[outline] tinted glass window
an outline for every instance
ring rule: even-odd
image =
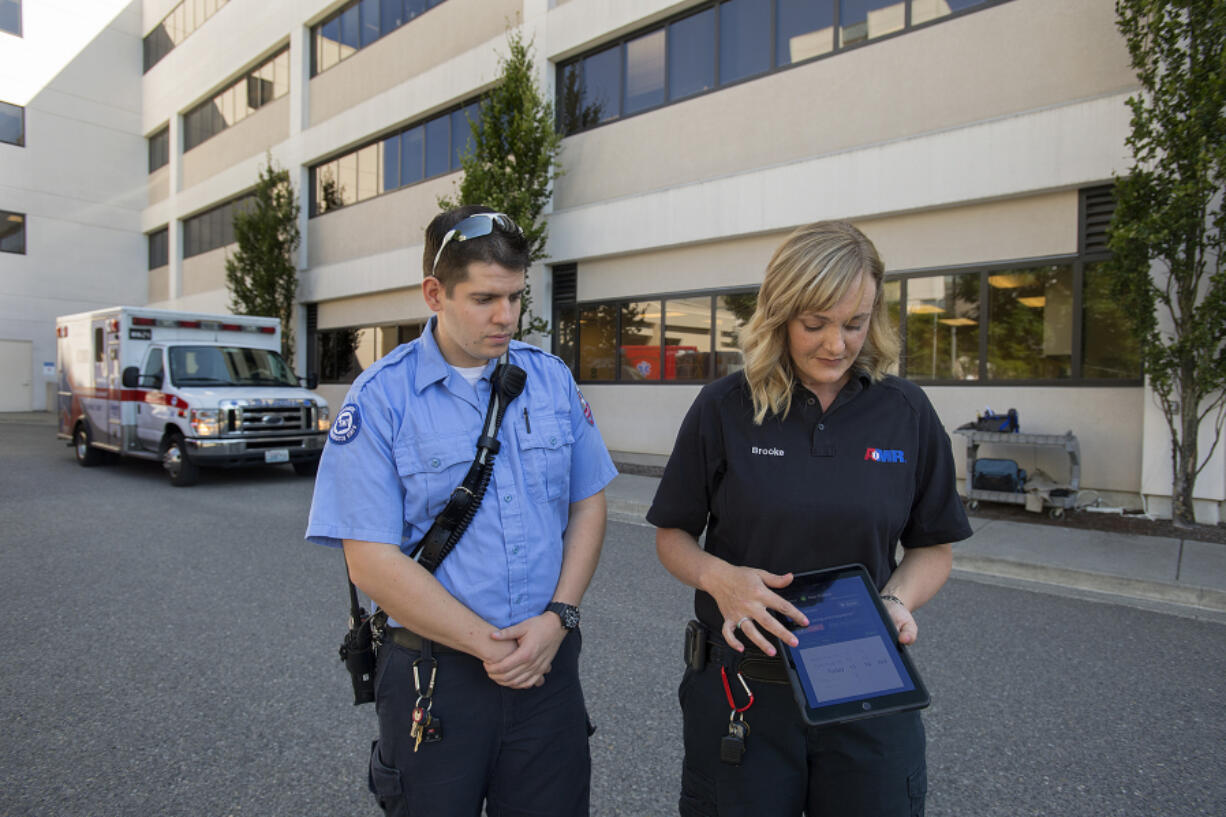
[[[625,303],[621,305],[621,336],[619,362],[621,381],[661,380],[662,345],[661,340],[661,315],[660,302],[655,300]]]
[[[696,297],[666,300],[664,304],[665,325],[663,377],[667,380],[704,380],[708,378],[712,345],[711,316],[712,300],[710,296]]]
[[[380,29],[383,34],[389,33],[405,23],[406,21],[404,0],[381,0],[380,17]]]
[[[433,119],[425,124],[426,163],[425,174],[429,177],[448,172],[451,168],[450,155],[450,124],[449,117],[445,116]]]
[[[21,19],[21,0],[0,0],[0,30],[2,30],[19,36],[22,34]]]
[[[400,186],[400,134],[386,138],[381,144],[381,153],[382,169],[381,192],[393,190]]]
[[[623,113],[628,114],[664,103],[665,64],[664,55],[666,31],[661,29],[627,42],[625,48],[626,59],[625,95]]]
[[[912,0],[911,23],[917,24],[942,17],[962,10],[984,4],[988,0]]]
[[[360,47],[360,13],[359,6],[353,5],[342,13],[340,17],[340,27],[341,59],[346,58]]]
[[[995,380],[1020,379],[1058,379],[1071,377],[1073,315],[1072,267],[1060,265],[1040,267],[988,274],[988,378]]]
[[[471,105],[451,113],[450,137],[451,141],[451,168],[458,169],[461,165],[461,157],[467,154],[473,147],[472,131],[469,120],[478,114],[477,106]],[[475,120],[473,124],[478,124]]]
[[[613,380],[616,371],[617,327],[619,307],[617,304],[601,304],[592,306],[580,306],[579,311],[579,377],[585,380]]]
[[[846,46],[885,35],[903,29],[905,24],[905,3],[901,0],[840,0],[840,17],[841,45]]]
[[[609,121],[619,116],[621,61],[619,48],[612,48],[586,58],[583,62],[582,85],[582,96],[584,108],[593,112],[597,122]]]
[[[155,269],[167,265],[168,261],[168,229],[164,228],[148,235],[148,269]]]
[[[777,0],[777,22],[775,56],[777,66],[788,65],[834,50],[833,0]]]
[[[668,75],[670,99],[679,99],[715,86],[715,67],[714,50],[715,46],[714,25],[715,14],[712,8],[700,13],[671,24],[668,29]]]
[[[755,291],[717,296],[714,332],[714,346],[715,358],[714,377],[718,378],[744,369],[743,358],[740,348],[740,334],[756,308],[757,293]]]
[[[1084,270],[1082,304],[1082,377],[1092,379],[1133,379],[1142,377],[1142,370],[1138,344],[1132,332],[1132,320],[1111,293],[1110,280],[1102,271],[1100,262],[1086,265]]]
[[[357,197],[359,201],[374,197],[379,191],[380,174],[379,169],[379,143],[373,143],[357,152]]]
[[[321,72],[340,62],[340,18],[334,18],[317,27],[315,67],[317,72]]]
[[[937,379],[976,380],[979,375],[979,334],[980,320],[979,297],[980,273],[965,274],[907,279],[906,328],[906,375],[914,379]]]
[[[424,127],[418,126],[402,133],[401,173],[401,184],[406,185],[421,181],[424,177]]]
[[[24,146],[24,108],[0,101],[0,142],[20,146]]]
[[[719,83],[724,84],[767,71],[770,67],[770,28],[771,12],[769,0],[733,0],[719,5]]]
[[[25,233],[25,218],[24,214],[0,210],[0,252],[24,254],[26,250]]]
[[[381,37],[380,16],[380,0],[361,0],[360,7],[361,37],[361,47],[365,47]]]

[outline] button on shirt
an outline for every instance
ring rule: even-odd
[[[880,589],[896,565],[893,551],[898,541],[908,548],[943,544],[967,538],[972,534],[956,490],[954,462],[948,436],[922,389],[892,376],[875,383],[856,372],[825,412],[810,392],[797,385],[787,417],[768,416],[761,425],[754,425],[752,400],[743,374],[737,373],[704,387],[685,418],[647,518],[658,527],[682,529],[697,537],[706,530],[705,550],[736,565],[760,568],[776,573],[799,572],[862,562]],[[698,591],[695,608],[704,624],[718,630],[723,621],[711,596]]]
[[[336,418],[320,463],[307,531],[309,541],[335,547],[350,539],[397,544],[406,555],[421,540],[472,463],[488,406],[493,360],[474,388],[444,360],[433,335],[433,319],[420,338],[393,351],[368,369],[356,380]],[[495,627],[506,627],[542,612],[555,591],[562,560],[562,538],[568,522],[569,505],[599,492],[617,473],[587,406],[562,360],[529,345],[512,340],[509,359],[528,373],[524,391],[509,404],[498,436],[502,448],[495,457],[493,476],[474,520],[434,575],[453,596]]]

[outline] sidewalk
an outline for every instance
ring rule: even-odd
[[[1183,614],[1226,621],[1226,545],[1192,540],[1116,533],[970,517],[975,536],[954,546],[954,574],[963,578],[990,581],[1039,583],[1095,594],[1119,596],[1160,606],[1173,605],[1189,608]],[[643,523],[659,479],[650,475],[664,459],[613,453],[621,473],[606,490],[612,520]]]

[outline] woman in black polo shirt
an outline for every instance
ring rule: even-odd
[[[956,491],[954,465],[948,437],[921,388],[885,373],[898,361],[898,343],[882,295],[883,264],[871,242],[848,222],[822,222],[798,229],[769,261],[755,313],[742,332],[745,370],[705,386],[686,416],[647,519],[656,526],[658,558],[675,577],[696,588],[695,609],[708,637],[710,659],[703,670],[687,669],[680,688],[685,744],[680,814],[825,815],[887,817],[922,814],[926,789],[925,737],[918,713],[908,712],[820,728],[805,726],[781,670],[768,634],[796,643],[770,610],[801,620],[801,613],[777,594],[795,573],[859,562],[869,568],[904,643],[913,643],[918,629],[912,614],[946,582],[952,562],[952,543],[972,534]],[[720,761],[720,741],[729,734],[730,707],[720,668],[732,679],[739,668],[753,691],[754,703],[743,715],[750,731],[739,766]],[[734,679],[735,704],[746,701]],[[896,562],[895,545],[902,542],[905,556]],[[705,550],[696,540],[706,530]]]

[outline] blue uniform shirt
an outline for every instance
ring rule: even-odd
[[[408,555],[423,537],[471,466],[489,401],[490,376],[497,361],[490,361],[476,389],[445,361],[434,337],[432,319],[420,339],[399,347],[363,372],[353,385],[335,419],[320,463],[306,536],[312,542],[339,548],[345,538],[396,544]],[[570,504],[600,492],[617,473],[588,408],[563,361],[532,346],[512,340],[509,359],[528,373],[524,391],[510,403],[498,435],[502,447],[495,458],[493,476],[476,517],[435,575],[453,596],[495,627],[504,628],[542,612],[553,596],[559,576]]]

